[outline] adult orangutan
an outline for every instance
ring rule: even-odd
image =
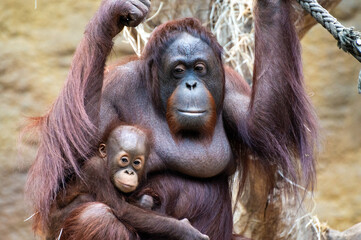
[[[113,44],[112,39],[126,26],[134,27],[140,23],[147,14],[150,4],[149,0],[103,0],[100,8],[88,25],[83,39],[76,51],[68,78],[63,90],[47,115],[38,120],[41,133],[41,142],[36,160],[29,173],[27,192],[33,202],[36,213],[34,223],[35,229],[45,232],[49,232],[51,208],[57,195],[67,189],[67,181],[74,175],[81,175],[81,165],[94,154],[99,138],[111,122],[115,120],[144,127],[151,130],[155,141],[147,164],[147,182],[138,189],[140,193],[149,188],[157,193],[161,203],[156,211],[178,219],[187,218],[196,229],[214,239],[232,239],[232,216],[229,178],[236,169],[240,170],[241,184],[246,179],[248,162],[255,160],[262,171],[268,178],[269,186],[265,186],[265,191],[271,191],[275,186],[275,174],[278,169],[290,179],[311,186],[314,178],[313,148],[317,130],[313,112],[303,87],[299,42],[290,18],[290,0],[258,0],[255,14],[256,36],[254,76],[252,90],[237,73],[222,63],[222,49],[215,39],[197,20],[188,18],[169,22],[158,27],[152,35],[141,57],[115,68],[104,77],[105,62]],[[79,200],[71,206],[79,213],[78,230],[85,231],[86,224],[82,212],[92,213],[92,219],[97,219],[101,229],[113,229],[117,227],[130,231],[131,227],[119,221],[109,227],[101,219],[115,217],[104,210],[106,204],[97,202],[83,203]],[[140,236],[144,239],[152,238],[152,231]],[[73,230],[64,228],[63,232]]]

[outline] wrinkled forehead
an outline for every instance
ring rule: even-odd
[[[185,57],[188,59],[196,58],[198,57],[202,57],[209,58],[209,56],[214,56],[214,54],[210,46],[206,43],[200,39],[193,36],[187,33],[181,33],[175,41],[171,44],[169,46],[165,52],[164,56],[163,54],[163,59],[164,63],[167,63],[172,62],[173,59],[176,59],[180,57]]]
[[[122,126],[121,128],[118,128],[113,131],[110,135],[108,139],[107,144],[109,148],[116,152],[122,150],[127,152],[130,154],[140,155],[144,155],[146,153],[147,147],[147,140],[146,136],[143,132],[134,130],[133,127],[126,127]]]

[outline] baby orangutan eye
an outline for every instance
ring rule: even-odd
[[[127,156],[122,156],[119,160],[119,165],[122,166],[127,166],[129,164],[129,160]]]
[[[140,159],[136,159],[133,163],[133,167],[137,170],[139,170],[142,166],[142,161]]]

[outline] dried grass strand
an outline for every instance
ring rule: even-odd
[[[224,49],[224,61],[235,69],[239,73],[246,78],[246,80],[250,83],[253,71],[254,53],[254,41],[253,18],[252,12],[253,8],[252,1],[248,0],[241,1],[235,0],[216,0],[212,5],[209,18],[210,18],[210,27],[212,32],[223,47]]]
[[[217,0],[212,3],[209,16],[210,29],[224,49],[224,59],[225,63],[231,66],[249,81],[250,83],[253,72],[254,52],[254,40],[253,21],[252,8],[253,10],[252,0],[246,0],[242,1],[234,0]],[[123,33],[124,41],[130,44],[135,53],[140,56],[144,46],[145,46],[149,39],[151,33],[154,29],[147,24],[159,15],[164,5],[161,1],[159,7],[154,15],[149,18],[132,30],[129,28],[124,28]]]
[[[135,32],[135,37],[132,33],[132,28],[126,27],[122,31],[124,39],[125,42],[130,44],[133,50],[136,54],[137,56],[141,56],[141,53],[144,47],[147,43],[151,34],[151,33],[154,29],[147,24],[150,21],[156,17],[160,13],[164,3],[160,1],[160,5],[155,14],[136,27],[134,28]]]

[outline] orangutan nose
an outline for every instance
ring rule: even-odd
[[[186,87],[190,90],[191,90],[195,88],[196,88],[197,84],[197,82],[195,81],[188,81],[190,82],[186,82]]]
[[[135,174],[133,170],[127,170],[129,169],[125,170],[125,173],[129,175],[134,175]]]

